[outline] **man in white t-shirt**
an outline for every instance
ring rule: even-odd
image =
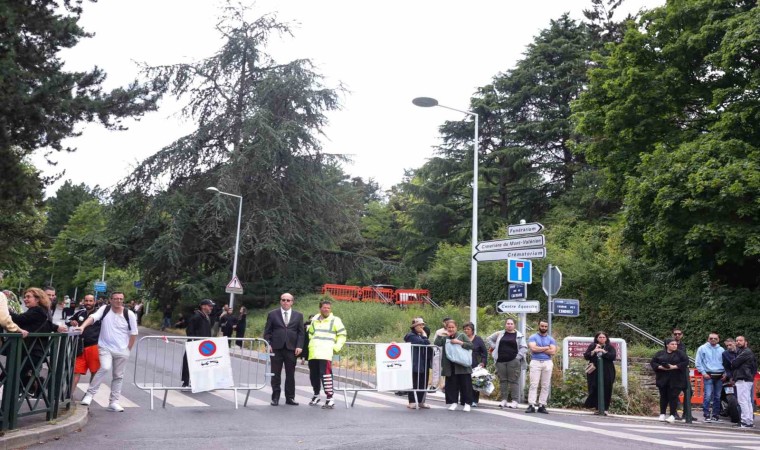
[[[120,396],[124,375],[131,350],[138,334],[136,315],[124,307],[124,293],[115,291],[111,296],[109,305],[103,306],[96,312],[88,317],[79,329],[83,330],[96,321],[101,321],[101,329],[98,344],[100,367],[93,378],[89,388],[81,403],[86,406],[90,404],[100,385],[104,381],[108,371],[113,369],[108,411],[122,412],[125,410],[118,403]]]

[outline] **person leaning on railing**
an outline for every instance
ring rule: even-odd
[[[8,304],[8,300],[6,296],[3,292],[0,292],[0,325],[6,332],[15,333],[21,333],[24,338],[28,335],[28,331],[24,330],[14,323],[9,311]]]

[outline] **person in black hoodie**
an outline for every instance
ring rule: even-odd
[[[737,357],[731,362],[732,376],[735,383],[739,405],[741,409],[741,423],[736,426],[743,428],[752,428],[754,425],[752,390],[755,375],[757,372],[757,362],[753,353],[749,348],[747,339],[741,335],[736,338],[737,352]]]
[[[210,315],[215,304],[209,299],[205,299],[200,302],[199,309],[194,312],[193,316],[189,319],[186,331],[187,337],[212,337],[211,325],[211,320]],[[186,352],[183,357],[182,380],[182,387],[190,387],[190,377]]]
[[[678,395],[685,387],[686,380],[684,378],[682,372],[684,367],[688,367],[689,361],[687,355],[682,351],[678,350],[678,342],[673,339],[666,339],[665,342],[666,349],[658,352],[652,359],[650,364],[656,375],[656,385],[660,394],[660,413],[659,420],[673,423],[676,419],[678,399]],[[668,405],[670,409],[670,416],[666,417],[665,413]]]

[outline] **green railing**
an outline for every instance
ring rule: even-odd
[[[57,418],[61,406],[69,410],[71,404],[73,374],[79,336],[55,333],[30,333],[27,338],[22,338],[20,334],[2,334],[3,341],[0,347],[0,385],[2,389],[2,396],[0,412],[0,431],[17,428],[19,418],[44,414],[47,421]]]

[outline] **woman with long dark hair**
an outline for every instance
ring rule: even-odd
[[[584,358],[589,361],[594,368],[590,373],[587,371],[587,375],[588,396],[585,402],[584,407],[589,408],[598,409],[598,382],[599,372],[598,361],[600,356],[603,361],[602,366],[602,372],[604,396],[604,408],[603,415],[609,409],[614,381],[616,376],[616,370],[614,364],[616,357],[616,349],[611,344],[607,333],[600,331],[594,336],[594,340],[588,347],[584,354]]]

